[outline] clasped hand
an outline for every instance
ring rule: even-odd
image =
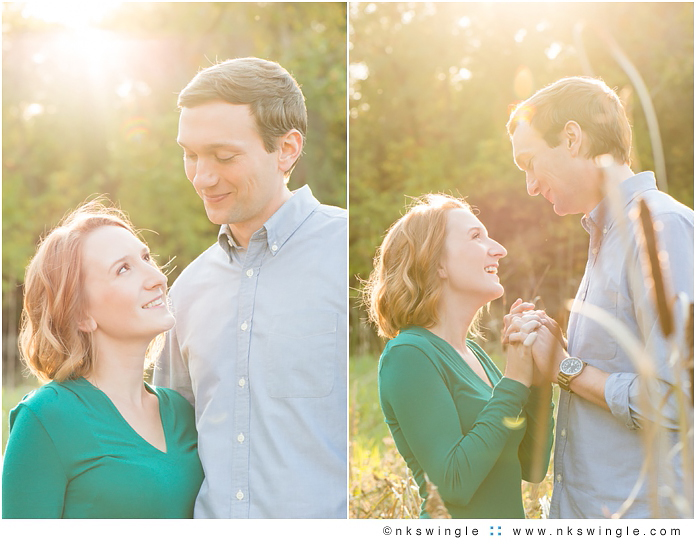
[[[566,350],[567,344],[562,332],[557,322],[550,317],[542,310],[536,310],[533,304],[518,299],[510,308],[510,313],[504,316],[503,343],[507,348],[507,362],[506,375],[529,385],[542,385],[556,380],[558,372],[558,367],[563,358],[567,356]]]

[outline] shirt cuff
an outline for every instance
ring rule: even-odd
[[[605,400],[611,411],[614,416],[629,429],[634,430],[639,428],[631,415],[630,406],[630,401],[634,394],[634,385],[637,374],[633,373],[622,372],[610,374],[606,381],[604,393]]]

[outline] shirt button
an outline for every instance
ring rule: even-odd
[[[248,277],[252,277],[253,275],[253,269],[250,269],[246,271],[247,278]]]
[[[560,483],[561,481],[562,483],[562,476],[560,473],[556,475],[556,481]]]
[[[608,230],[607,230],[606,226],[603,230],[603,234],[606,234]]]
[[[244,497],[243,491],[239,490],[236,495],[236,498],[241,501]]]
[[[272,244],[271,250],[274,252],[278,250],[278,246],[274,244],[273,246]]]
[[[239,387],[243,387],[245,386],[246,382],[244,378],[240,378],[238,382]]]
[[[244,442],[245,438],[243,434],[241,433],[240,433],[237,438],[237,439],[240,444]]]
[[[598,250],[597,248],[593,248],[592,251],[592,252],[594,255],[598,254]]]
[[[248,329],[248,325],[246,321],[241,324],[241,330],[246,331]]]
[[[566,429],[562,429],[560,434],[562,438],[563,437],[566,437]]]

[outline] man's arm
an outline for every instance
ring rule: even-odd
[[[655,416],[650,416],[641,411],[638,401],[641,385],[641,379],[637,372],[608,373],[590,365],[586,365],[581,373],[570,381],[569,386],[575,394],[609,411],[630,428],[638,428],[639,418],[655,420]],[[650,314],[650,328],[647,334],[647,351],[655,360],[658,388],[667,402],[661,409],[661,419],[668,428],[678,428],[678,409],[673,391],[682,385],[681,379],[675,377],[669,362],[670,345],[661,332],[659,323],[649,290],[642,289],[633,293],[633,309],[639,321],[644,314]],[[669,258],[668,280],[674,294],[683,293],[693,302],[693,226],[681,215],[670,213],[654,218],[661,224],[660,245]],[[505,332],[504,341],[520,341],[524,335],[518,333],[517,328],[512,328],[512,317],[521,317],[526,321],[539,320],[545,326],[538,330],[538,335],[533,347],[535,363],[545,377],[550,381],[557,383],[560,362],[568,355],[550,323],[546,322],[543,311],[533,311],[534,305],[517,300],[505,319]],[[639,257],[635,258],[633,267],[640,268]],[[677,329],[683,328],[683,319],[677,322]]]
[[[675,395],[677,390],[685,390],[685,379],[678,376],[678,367],[673,367],[669,359],[675,344],[683,346],[685,320],[678,312],[678,306],[674,306],[675,329],[674,340],[667,339],[662,332],[653,297],[651,288],[642,286],[631,292],[631,300],[637,323],[643,325],[646,342],[646,354],[650,356],[654,364],[655,382],[648,388],[644,383],[646,379],[637,373],[626,372],[612,374],[606,379],[605,398],[612,413],[630,428],[638,428],[641,420],[660,421],[669,429],[679,429],[679,414],[678,399]],[[693,263],[694,239],[693,220],[682,214],[670,211],[653,215],[653,224],[659,228],[656,235],[660,254],[666,257],[664,273],[667,287],[667,299],[672,302],[679,293],[693,303],[694,282]],[[655,416],[655,409],[644,409],[639,405],[646,390],[662,402],[658,410],[659,418]],[[640,256],[636,255],[632,267],[642,268]],[[648,274],[641,268],[642,277],[648,278]]]

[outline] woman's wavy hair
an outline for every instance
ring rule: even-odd
[[[84,318],[85,298],[83,289],[85,276],[82,266],[82,248],[85,237],[97,228],[105,226],[115,226],[123,228],[142,240],[124,212],[112,206],[103,204],[101,198],[86,203],[67,215],[62,222],[40,241],[37,251],[27,267],[25,275],[23,308],[19,339],[19,349],[26,366],[42,383],[54,380],[60,382],[85,376],[91,372],[96,356],[91,334],[78,329],[78,323]],[[165,334],[161,333],[153,340],[148,348],[146,364],[151,366],[163,347]]]
[[[374,258],[374,268],[363,288],[363,299],[370,321],[376,325],[380,336],[390,339],[396,336],[400,330],[408,326],[431,327],[438,321],[437,312],[443,283],[438,274],[446,236],[447,212],[453,209],[465,209],[473,212],[471,207],[466,201],[444,194],[428,194],[414,199],[407,212],[390,227]],[[479,316],[477,314],[469,334],[479,334],[477,326]]]

